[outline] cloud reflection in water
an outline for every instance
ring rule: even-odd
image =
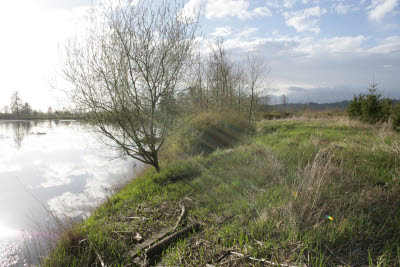
[[[2,150],[0,158],[0,266],[9,266],[3,262],[12,262],[14,253],[12,247],[16,248],[15,244],[9,240],[26,238],[26,233],[32,233],[32,219],[40,226],[48,225],[49,217],[43,206],[60,216],[78,216],[87,215],[92,208],[102,202],[109,193],[112,185],[120,181],[132,168],[134,161],[122,158],[109,160],[117,156],[117,152],[101,146],[94,135],[88,131],[84,123],[65,121],[53,122],[49,121],[31,122],[20,122],[0,121],[0,135],[10,138],[0,138],[0,146]],[[20,232],[11,229],[24,229],[25,235],[15,234]],[[34,134],[39,132],[47,134]]]

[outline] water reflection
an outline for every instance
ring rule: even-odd
[[[12,138],[15,144],[16,148],[20,148],[22,144],[23,139],[30,133],[30,131],[34,125],[31,121],[3,121],[0,123],[4,125],[2,125],[3,131],[0,135],[3,138],[0,138],[1,139],[3,139],[9,137],[4,135],[4,131],[9,132],[12,134]]]
[[[116,156],[116,151],[107,150],[99,145],[95,136],[88,132],[85,124],[73,121],[0,121],[0,245],[0,266],[8,266],[15,262],[16,254],[21,265],[21,247],[24,247],[28,239],[40,235],[46,235],[46,231],[37,229],[51,227],[51,220],[47,209],[59,216],[84,216],[88,215],[92,207],[98,205],[110,192],[111,185],[121,180],[125,173],[129,171],[134,162],[121,158],[110,160]],[[107,159],[104,155],[108,155]]]

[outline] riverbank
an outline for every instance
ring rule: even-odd
[[[87,117],[83,116],[52,116],[34,117],[15,117],[10,116],[6,117],[0,117],[0,120],[3,121],[24,121],[43,120],[87,120]]]
[[[189,266],[219,265],[223,266],[256,265],[308,266],[323,265],[395,265],[400,263],[400,145],[400,136],[386,125],[372,126],[350,121],[343,118],[333,120],[307,120],[295,119],[267,121],[258,123],[256,132],[244,142],[231,149],[217,150],[207,156],[186,157],[172,151],[164,151],[165,160],[160,174],[149,169],[98,208],[83,224],[66,231],[44,265],[49,266],[132,266],[146,263],[151,264]],[[192,229],[167,246],[162,247],[161,252],[148,258],[142,244],[163,233],[167,236],[172,234],[175,224],[178,231],[199,224],[201,229]]]

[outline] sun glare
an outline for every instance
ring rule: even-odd
[[[19,232],[19,231],[16,230],[2,225],[0,223],[0,239],[9,238],[18,236]]]

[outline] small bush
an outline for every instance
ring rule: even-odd
[[[393,108],[391,117],[392,123],[394,128],[399,129],[400,129],[400,102],[398,102],[396,106]]]
[[[362,116],[362,104],[365,97],[365,96],[361,94],[357,96],[354,96],[354,100],[350,101],[347,111],[350,118],[358,118]]]
[[[242,140],[246,135],[252,131],[252,128],[248,122],[242,118],[213,113],[202,113],[182,124],[176,132],[173,137],[176,144],[183,153],[191,155],[200,154],[207,154],[211,153],[218,148],[228,148],[233,146]]]
[[[278,119],[291,118],[293,114],[288,112],[282,113],[278,111],[275,110],[270,112],[269,113],[265,112],[260,113],[260,118],[263,119],[270,120],[274,119]]]
[[[350,102],[348,107],[347,112],[350,118],[354,118],[359,119],[364,122],[371,123],[385,122],[389,119],[392,112],[392,100],[387,98],[382,99],[381,94],[377,93],[376,84],[372,84],[368,90],[368,94],[362,94],[353,97],[355,98]]]

